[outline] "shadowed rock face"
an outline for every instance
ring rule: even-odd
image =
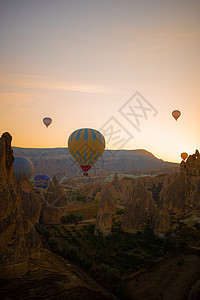
[[[65,193],[63,189],[58,182],[55,176],[54,176],[48,187],[47,191],[44,192],[43,199],[43,203],[41,213],[40,222],[44,224],[59,224],[61,223],[60,218],[65,214],[66,210]]]
[[[152,178],[148,177],[140,179],[140,183],[136,179],[136,184],[133,188],[133,192],[128,201],[125,208],[122,224],[122,229],[125,230],[133,230],[132,231],[144,228],[145,224],[148,222],[154,227],[156,232],[160,233],[165,232],[170,229],[171,224],[175,221],[194,210],[200,210],[200,156],[198,150],[194,154],[189,156],[186,162],[182,161],[180,165],[180,174],[177,173],[160,177]],[[147,212],[152,212],[149,216],[145,216],[145,206]]]
[[[1,262],[0,275],[2,277],[14,277],[24,273],[27,271],[27,261],[30,255],[39,251],[40,240],[32,224],[25,215],[22,208],[21,198],[12,167],[14,159],[11,147],[11,142],[12,138],[9,133],[4,133],[0,139],[0,215],[0,258]]]
[[[99,198],[100,204],[106,189],[110,192],[109,198],[118,201],[118,206],[122,201],[125,205],[124,214],[122,222],[122,230],[127,231],[133,231],[142,230],[146,224],[151,224],[157,233],[163,233],[169,230],[172,225],[185,215],[195,210],[200,210],[200,155],[197,150],[194,154],[189,156],[186,162],[182,161],[180,165],[180,173],[166,174],[154,177],[148,176],[136,179],[124,178],[119,181],[117,175],[115,175],[113,181],[103,186],[96,195],[95,198]],[[106,215],[102,218],[98,217],[98,229],[103,232],[103,225],[99,224],[107,221],[110,216]],[[103,212],[99,215],[103,216]]]
[[[111,233],[112,225],[112,217],[113,215],[116,211],[115,201],[114,200],[111,193],[108,188],[107,188],[103,194],[103,195],[99,203],[99,207],[96,221],[95,228],[95,233],[99,232],[98,231],[102,232],[104,236],[105,236]]]
[[[62,207],[66,206],[65,197],[66,195],[64,190],[60,185],[57,180],[55,176],[54,176],[50,183],[48,187],[47,192],[45,195],[45,197],[46,201],[50,204],[52,204],[57,207]]]
[[[152,198],[152,194],[151,192],[147,190],[142,181],[138,180],[138,181],[128,202],[125,208],[124,212],[124,216],[122,222],[122,230],[127,231],[135,231],[144,229],[145,225],[149,224],[147,223],[152,223],[152,219],[154,214],[156,210],[156,205]]]
[[[33,224],[39,223],[40,215],[42,204],[40,197],[35,193],[32,185],[28,179],[24,176],[21,178],[18,185],[19,187],[22,203],[22,207],[24,211],[25,214],[32,223]]]

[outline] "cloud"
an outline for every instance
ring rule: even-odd
[[[116,56],[123,59],[133,59],[137,61],[145,56],[154,56],[156,57],[164,55],[168,55],[181,52],[188,51],[194,51],[199,49],[199,43],[200,39],[199,32],[185,31],[181,30],[177,30],[173,28],[159,28],[155,30],[149,29],[142,31],[129,30],[125,31],[121,30],[120,34],[123,36],[124,42],[115,46],[115,53],[110,52],[109,49],[101,53],[99,49],[99,55],[106,56]],[[105,41],[103,45],[108,45]]]
[[[112,87],[108,86],[93,85],[93,84],[78,83],[65,81],[57,81],[50,78],[38,76],[34,76],[25,74],[18,74],[10,75],[12,74],[8,74],[6,75],[1,75],[0,78],[0,86],[7,87],[27,88],[34,89],[57,90],[69,91],[87,93],[91,93],[104,94],[116,92]]]
[[[32,111],[36,111],[36,110],[32,108],[18,107],[16,108],[16,112],[17,112],[21,114],[26,115],[32,113],[34,112]]]
[[[16,104],[21,103],[25,103],[34,101],[37,97],[38,98],[42,96],[39,94],[22,93],[12,92],[4,92],[0,93],[0,102],[4,104],[11,104],[15,103]]]

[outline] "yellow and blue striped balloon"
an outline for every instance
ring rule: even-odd
[[[89,172],[88,171],[101,156],[103,154],[105,147],[105,140],[102,134],[98,131],[94,129],[87,128],[83,128],[75,131],[71,134],[68,140],[68,148],[70,152],[76,161],[80,166],[85,174],[86,173]]]

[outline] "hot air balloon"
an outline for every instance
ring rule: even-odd
[[[46,126],[48,129],[48,126],[52,123],[52,119],[49,117],[45,117],[44,119],[43,117],[43,122]]]
[[[49,176],[45,175],[36,175],[34,178],[34,186],[38,188],[46,189],[47,187],[50,182],[50,180]]]
[[[17,181],[18,181],[21,175],[26,175],[29,180],[32,177],[34,169],[33,164],[29,158],[23,157],[15,157],[14,159],[13,168],[15,177]]]
[[[175,110],[172,112],[172,116],[175,118],[176,122],[179,117],[180,117],[181,113],[179,110]]]
[[[187,159],[188,155],[188,153],[184,152],[182,153],[181,154],[181,158],[185,161]]]
[[[34,184],[34,178],[32,176],[29,180],[29,181],[33,186]]]
[[[98,159],[100,158],[104,151],[105,147],[105,140],[102,134],[98,131],[94,129],[87,128],[83,128],[75,131],[71,134],[68,140],[68,147],[71,154],[84,172],[83,175],[88,175],[88,173],[87,173]]]

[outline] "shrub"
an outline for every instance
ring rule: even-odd
[[[86,201],[86,197],[83,195],[77,195],[76,198],[77,201],[81,201],[85,203]]]
[[[182,259],[184,258],[180,259],[177,263],[178,266],[180,266],[184,265],[184,259]]]
[[[43,235],[45,239],[46,240],[50,238],[50,234],[51,235],[49,230],[47,229],[43,229]]]
[[[124,210],[122,209],[118,210],[117,210],[116,214],[119,215],[124,214]]]
[[[57,238],[53,235],[52,234],[48,240],[48,244],[50,248],[51,251],[54,252],[58,253],[59,249],[58,251],[58,242]]]
[[[62,224],[72,223],[76,223],[76,224],[83,219],[84,216],[80,213],[78,212],[77,214],[73,214],[73,213],[69,215],[65,215],[60,218],[62,219],[60,219]]]
[[[90,224],[92,223],[88,224],[87,229],[88,233],[93,234],[94,232],[94,230],[95,224]]]
[[[91,260],[86,258],[86,259],[83,260],[81,264],[81,267],[85,270],[89,270],[93,265],[93,264]]]
[[[148,225],[144,228],[143,235],[143,236],[146,242],[151,242],[155,240],[156,239],[156,235],[154,233],[154,229]]]
[[[77,247],[71,245],[66,241],[65,240],[63,247],[63,252],[62,250],[63,256],[63,257],[68,259],[75,260],[78,258],[78,251]]]
[[[107,271],[107,279],[111,282],[117,282],[120,276],[120,273],[118,269],[114,268],[109,268]]]
[[[42,234],[43,227],[42,226],[40,223],[36,223],[35,226],[34,226],[37,233]]]

